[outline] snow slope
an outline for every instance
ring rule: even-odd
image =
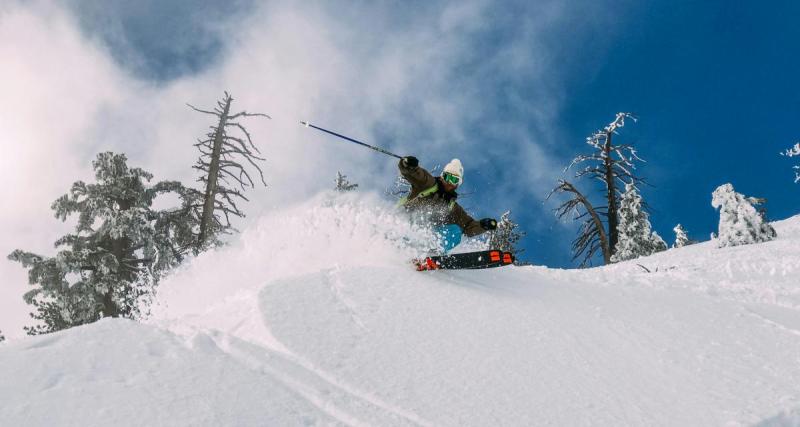
[[[0,421],[14,425],[394,425],[799,425],[800,414],[800,216],[775,223],[779,240],[754,246],[719,249],[709,242],[607,267],[584,270],[559,270],[540,267],[509,267],[487,271],[415,272],[404,263],[418,251],[406,243],[427,238],[368,196],[323,197],[263,218],[233,246],[199,257],[165,282],[151,321],[147,325],[109,320],[52,335],[0,345]]]

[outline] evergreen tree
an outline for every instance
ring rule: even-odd
[[[680,248],[692,244],[685,229],[683,228],[681,224],[677,224],[673,229],[676,235],[675,243],[673,244],[673,248]]]
[[[668,245],[660,236],[656,231],[652,231],[651,238],[652,249],[651,253],[655,253],[665,251],[668,249]]]
[[[337,171],[337,176],[335,180],[335,190],[339,192],[348,192],[357,189],[358,184],[353,184],[348,181],[346,175],[344,175],[339,171]]]
[[[788,149],[781,154],[789,157],[800,156],[800,143],[796,143],[792,148]],[[800,182],[800,165],[793,167],[796,172],[795,183]]]
[[[712,207],[720,209],[720,216],[718,238],[717,237],[718,247],[735,246],[769,241],[778,236],[773,228],[756,210],[745,196],[736,192],[731,184],[725,184],[718,187],[712,194]]]
[[[245,216],[236,203],[236,199],[249,201],[242,193],[247,187],[254,188],[255,184],[248,171],[243,165],[245,161],[258,172],[262,184],[266,187],[263,172],[257,162],[266,160],[259,156],[260,152],[253,143],[250,134],[244,126],[235,120],[257,116],[269,118],[266,114],[242,112],[230,113],[233,97],[225,91],[223,99],[217,102],[217,107],[212,111],[201,110],[191,105],[188,106],[196,111],[214,116],[216,123],[206,137],[195,144],[201,154],[194,168],[203,173],[199,179],[205,186],[203,193],[194,190],[190,205],[200,219],[196,248],[197,253],[205,248],[219,243],[218,236],[222,234],[230,234],[233,229],[229,216],[243,217]],[[237,136],[229,131],[239,131]],[[240,186],[241,191],[230,186]]]
[[[2,335],[2,331],[0,331],[0,342],[6,341],[5,340],[5,338],[3,334]]]
[[[518,249],[517,246],[520,240],[526,233],[518,230],[519,225],[510,219],[511,211],[506,211],[501,216],[497,224],[497,228],[489,235],[488,246],[491,249],[498,249],[503,251],[512,253],[515,257],[524,251],[523,249]]]
[[[70,191],[51,204],[56,216],[63,221],[74,214],[78,216],[75,231],[57,240],[54,245],[61,250],[53,257],[47,257],[17,249],[7,257],[28,269],[29,283],[35,287],[24,295],[25,301],[34,306],[35,312],[30,315],[44,324],[25,329],[30,334],[47,333],[95,321],[102,317],[138,318],[146,314],[150,299],[161,275],[180,261],[181,248],[192,243],[180,240],[187,236],[173,230],[172,224],[185,221],[180,209],[157,211],[151,207],[156,196],[169,193],[185,194],[185,188],[178,182],[164,181],[151,186],[147,184],[152,178],[151,174],[139,168],[128,168],[125,155],[107,152],[99,154],[93,164],[96,183],[75,182]]]
[[[586,138],[586,142],[591,148],[591,153],[575,157],[568,168],[579,165],[587,165],[575,173],[576,178],[589,178],[593,182],[602,182],[603,204],[593,205],[588,198],[571,183],[565,180],[559,180],[558,185],[549,194],[562,193],[569,194],[571,198],[561,204],[556,210],[557,218],[563,218],[572,212],[576,213],[575,219],[584,219],[577,238],[573,242],[574,259],[582,258],[581,266],[588,265],[596,252],[600,251],[606,264],[611,262],[611,255],[615,253],[619,238],[618,215],[621,193],[619,186],[623,183],[637,184],[645,181],[635,174],[636,162],[641,160],[633,146],[614,142],[614,138],[625,124],[626,119],[636,120],[632,114],[620,112],[610,124]]]
[[[621,198],[619,208],[619,223],[618,227],[619,239],[616,251],[611,258],[611,262],[616,262],[633,259],[643,256],[647,256],[660,251],[666,250],[667,245],[659,235],[651,230],[651,226],[647,212],[643,209],[641,197],[635,185],[628,183]]]

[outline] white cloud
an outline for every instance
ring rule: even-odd
[[[5,205],[0,211],[0,254],[4,256],[0,263],[0,320],[0,328],[10,337],[17,333],[29,310],[21,304],[20,295],[26,288],[26,272],[4,259],[13,249],[20,247],[35,251],[51,251],[53,240],[67,228],[55,220],[49,209],[51,202],[65,192],[72,181],[88,177],[89,148],[95,144],[87,133],[103,108],[118,101],[120,94],[119,86],[127,80],[102,49],[84,39],[64,14],[37,3],[25,8],[6,6],[0,10],[0,57],[4,58],[0,71],[0,91],[3,101],[0,105],[0,153],[0,199]],[[7,314],[15,320],[6,322]]]
[[[195,154],[191,144],[208,130],[209,118],[187,109],[185,102],[208,108],[227,90],[234,94],[234,108],[270,114],[275,120],[252,119],[246,123],[267,159],[265,174],[270,188],[248,193],[254,200],[246,207],[252,216],[272,207],[303,200],[322,188],[330,188],[336,171],[341,170],[364,188],[381,189],[392,184],[396,161],[299,126],[299,120],[308,120],[389,148],[400,154],[417,154],[429,165],[460,156],[477,181],[480,170],[514,170],[521,178],[508,186],[523,183],[527,192],[517,191],[510,204],[521,203],[526,194],[540,199],[550,176],[560,171],[541,147],[551,138],[546,131],[559,107],[557,83],[542,37],[563,14],[557,2],[543,2],[539,13],[518,19],[511,10],[495,11],[496,4],[480,1],[419,6],[425,9],[416,13],[401,4],[386,6],[321,3],[272,2],[257,6],[244,17],[215,30],[226,39],[220,60],[197,74],[158,84],[140,80],[118,65],[106,47],[81,32],[74,16],[54,2],[12,3],[0,9],[0,91],[4,98],[0,108],[1,149],[4,154],[0,159],[0,196],[10,208],[2,209],[1,256],[18,247],[52,254],[51,243],[67,229],[52,218],[48,205],[77,179],[90,179],[90,160],[101,150],[125,151],[133,164],[152,171],[158,179],[191,180]],[[27,310],[19,299],[25,280],[24,270],[15,264],[0,260],[0,327],[8,337],[17,335]],[[517,36],[496,50],[480,38],[493,27],[520,24]],[[503,122],[492,96],[503,97],[530,117],[529,123]],[[464,130],[477,127],[506,139],[491,148]],[[539,99],[526,102],[523,95],[502,92],[524,80]],[[492,164],[501,157],[507,165]]]

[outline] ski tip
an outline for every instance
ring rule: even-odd
[[[440,269],[440,265],[430,257],[426,257],[425,259],[417,259],[413,260],[414,265],[415,264],[417,271],[429,271],[436,270]]]
[[[304,127],[309,127],[309,123],[306,121],[300,121],[301,125],[306,126]]]

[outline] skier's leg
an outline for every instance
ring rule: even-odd
[[[440,244],[444,253],[448,252],[457,246],[461,242],[462,232],[459,226],[455,224],[450,224],[441,226],[435,228],[435,231],[440,240]]]

